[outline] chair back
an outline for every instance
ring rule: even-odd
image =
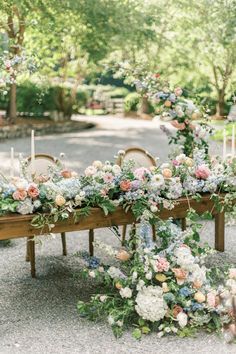
[[[124,155],[118,157],[117,162],[117,163],[120,167],[122,165],[124,161],[133,160],[135,164],[134,169],[141,167],[144,167],[149,168],[152,166],[156,166],[157,164],[155,159],[150,153],[143,149],[139,147],[131,147],[127,149],[126,149]]]
[[[58,159],[53,157],[53,156],[46,154],[36,154],[35,157],[35,177],[42,176],[48,176],[49,172],[49,168],[52,167],[52,168],[57,166],[59,161]],[[31,175],[32,168],[31,157],[28,157],[27,159],[27,163],[25,171],[27,176],[30,177]]]

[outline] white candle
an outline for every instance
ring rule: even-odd
[[[232,151],[231,149],[232,152],[231,153],[233,158],[235,155],[235,125],[233,125],[232,132]]]
[[[13,177],[14,175],[14,149],[15,148],[11,147],[11,151],[10,156],[11,154],[10,169],[10,176]]]
[[[226,148],[227,140],[226,133],[226,129],[224,129],[223,134],[223,160],[225,160],[226,156]]]
[[[34,134],[34,130],[32,130],[31,133],[31,171],[32,177],[35,173],[35,143]]]

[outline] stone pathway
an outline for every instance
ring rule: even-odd
[[[109,327],[105,322],[92,323],[78,316],[76,304],[79,299],[86,299],[93,293],[94,287],[91,282],[85,283],[81,280],[80,272],[81,268],[80,261],[76,254],[79,250],[88,248],[88,233],[84,232],[67,234],[69,256],[65,257],[61,256],[61,246],[59,236],[44,240],[42,244],[38,244],[36,249],[37,261],[37,279],[30,279],[29,264],[25,262],[25,239],[14,240],[9,248],[0,248],[0,354],[52,354],[62,353],[105,354],[138,353],[152,354],[177,353],[181,354],[196,353],[200,354],[205,353],[217,354],[226,353],[236,353],[236,347],[232,345],[225,345],[222,339],[217,336],[203,333],[196,338],[181,339],[174,337],[158,339],[155,334],[145,337],[140,341],[134,340],[129,332],[116,341]],[[67,167],[81,171],[91,162],[95,159],[105,160],[113,158],[117,151],[131,145],[144,147],[164,161],[167,157],[169,147],[165,136],[160,130],[157,122],[107,117],[85,118],[79,116],[80,121],[85,119],[95,121],[99,126],[91,130],[54,136],[36,137],[36,152],[45,152],[58,156],[62,151],[67,155],[66,162]],[[0,154],[1,172],[7,172],[9,166],[6,161],[9,155],[10,147],[14,145],[16,152],[22,152],[27,156],[30,146],[30,142],[28,138],[0,143]],[[226,253],[217,257],[219,261],[231,260],[236,263],[236,252],[235,227],[229,227],[226,232]],[[118,246],[116,239],[108,229],[96,231],[96,237],[111,244]],[[202,237],[203,241],[207,240],[213,246],[213,223],[206,223]],[[217,153],[217,145],[212,145],[212,152]]]

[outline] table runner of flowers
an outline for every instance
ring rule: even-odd
[[[72,214],[88,215],[91,207],[101,207],[105,214],[111,213],[119,206],[132,211],[136,219],[140,221],[139,229],[131,228],[130,236],[123,248],[115,249],[98,241],[95,242],[96,249],[101,249],[109,255],[112,264],[102,263],[97,257],[91,257],[85,252],[80,253],[86,266],[85,274],[97,283],[97,292],[87,303],[80,301],[78,307],[80,315],[93,319],[106,317],[116,336],[121,335],[126,327],[134,327],[133,335],[137,339],[153,330],[160,336],[170,333],[186,336],[195,333],[197,328],[205,328],[209,331],[221,329],[223,325],[228,324],[228,338],[232,339],[235,331],[233,298],[236,293],[236,269],[209,267],[204,264],[213,252],[208,246],[201,246],[199,232],[200,224],[196,221],[193,210],[189,210],[189,227],[184,232],[171,220],[165,222],[158,219],[157,212],[163,208],[172,209],[179,197],[193,196],[200,200],[203,193],[210,193],[217,207],[233,212],[235,207],[233,203],[236,193],[236,159],[229,156],[225,161],[218,157],[209,157],[202,149],[194,149],[192,159],[183,154],[178,155],[168,162],[149,169],[141,167],[135,169],[132,161],[124,162],[121,167],[109,161],[105,162],[95,161],[87,167],[82,175],[62,168],[62,165],[50,170],[48,176],[37,176],[32,182],[26,178],[24,161],[22,164],[21,177],[8,179],[2,175],[0,185],[0,214],[8,213],[35,214],[32,223],[35,227],[42,228],[47,224],[51,230],[58,220],[65,220]],[[150,223],[155,224],[158,235],[157,242],[152,241]],[[226,192],[225,196],[222,200],[222,192]],[[119,155],[123,156],[124,152],[120,150]]]

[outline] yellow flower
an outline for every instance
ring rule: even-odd
[[[65,204],[66,202],[65,198],[61,195],[57,195],[55,199],[55,202],[57,206],[61,206]]]
[[[155,275],[155,279],[160,282],[165,282],[167,278],[164,274],[160,273],[158,273]]]

